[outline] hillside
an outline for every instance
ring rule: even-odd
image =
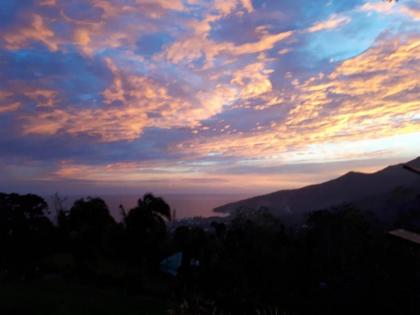
[[[257,209],[261,207],[268,207],[274,214],[281,215],[297,215],[306,213],[315,210],[325,208],[345,203],[359,202],[369,209],[369,200],[374,201],[374,204],[382,206],[386,201],[385,195],[389,194],[399,187],[403,187],[416,190],[417,186],[420,190],[420,176],[403,168],[404,163],[397,165],[389,166],[377,172],[369,174],[354,172],[350,172],[338,178],[319,184],[312,185],[297,189],[289,190],[283,190],[224,205],[213,210],[222,213],[231,213],[240,207]],[[420,157],[407,163],[412,166],[418,168],[420,167]]]

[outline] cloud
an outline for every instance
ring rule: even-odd
[[[9,157],[8,166],[14,158],[45,162],[28,169],[36,178],[53,182],[74,181],[109,183],[114,178],[132,185],[176,186],[193,189],[221,185],[232,189],[253,181],[262,190],[293,182],[295,186],[313,181],[317,176],[293,178],[270,174],[281,165],[368,158],[375,160],[386,155],[395,158],[413,154],[420,127],[418,68],[419,63],[418,6],[411,0],[392,5],[378,1],[331,2],[326,6],[314,5],[308,1],[192,0],[92,0],[56,1],[50,0],[18,2],[7,0],[1,15],[0,44],[0,132],[9,136],[1,138],[0,155]],[[19,166],[14,166],[8,174],[20,179]],[[317,178],[333,176],[333,172],[326,171]]]
[[[42,6],[53,6],[57,4],[57,0],[40,0],[39,5]]]
[[[396,2],[378,2],[374,3],[366,3],[361,6],[360,10],[370,13],[373,12],[381,14],[390,15],[402,15],[410,18],[415,21],[420,20],[420,10],[419,6],[414,4],[416,2],[410,2],[407,4],[400,4]]]
[[[349,23],[351,20],[351,18],[344,16],[340,16],[334,15],[330,17],[329,18],[329,19],[325,21],[319,22],[315,24],[308,29],[308,32],[312,33],[313,32],[317,32],[327,30],[335,29]]]
[[[206,34],[201,34],[178,41],[168,47],[162,56],[173,63],[190,63],[202,57],[205,57],[207,67],[211,67],[216,57],[221,54],[225,54],[229,56],[237,56],[260,53],[271,49],[278,43],[292,36],[293,32],[282,32],[275,34],[264,34],[259,41],[247,43],[240,45],[235,45],[229,42],[223,42],[219,43],[209,39]]]
[[[148,6],[154,6],[156,5],[165,10],[167,9],[168,10],[183,11],[185,10],[185,6],[184,6],[182,1],[180,0],[169,1],[163,0],[137,0],[136,3],[141,5]]]
[[[219,86],[212,92],[200,91],[196,97],[200,104],[194,105],[190,99],[181,98],[176,95],[171,95],[164,83],[145,76],[134,74],[118,68],[110,59],[106,59],[106,63],[113,75],[112,84],[102,92],[104,102],[103,106],[90,108],[79,108],[75,107],[61,108],[46,108],[22,117],[23,123],[22,127],[24,135],[43,135],[68,134],[74,136],[86,135],[98,139],[103,142],[109,142],[125,140],[129,142],[140,137],[146,127],[168,128],[179,127],[193,128],[200,122],[220,112],[225,104],[230,101],[227,93],[234,97],[235,91],[225,86]],[[39,91],[26,92],[30,97],[37,97],[42,96]],[[49,103],[43,103],[44,107]]]
[[[254,193],[265,193],[276,190],[280,187],[284,189],[291,189],[301,187],[316,182],[322,182],[347,173],[350,167],[355,171],[371,173],[389,165],[399,162],[398,158],[391,156],[384,158],[372,158],[373,155],[368,155],[364,159],[349,161],[345,160],[332,162],[324,161],[317,163],[309,160],[304,163],[298,162],[281,163],[264,160],[251,164],[234,162],[229,165],[219,165],[215,163],[177,163],[161,160],[142,162],[99,164],[82,164],[67,160],[60,162],[47,180],[51,182],[77,182],[79,186],[92,190],[98,184],[101,188],[101,193],[104,188],[110,188],[114,191],[123,185],[125,191],[136,192],[140,189],[174,193],[184,192],[187,188],[189,193],[202,192],[222,193],[228,191],[232,193],[241,192]]]
[[[391,14],[393,11],[396,4],[395,2],[376,2],[370,3],[372,2],[367,2],[361,6],[360,10],[362,11],[371,12],[375,12],[385,14]]]
[[[227,108],[238,102],[258,97],[270,91],[272,87],[269,76],[272,72],[267,65],[268,60],[263,55],[260,62],[237,67],[225,74],[229,79],[224,82],[217,82],[217,77],[205,88],[196,91],[194,98],[174,90],[175,85],[169,89],[166,80],[151,79],[147,76],[136,74],[129,70],[118,67],[111,58],[105,58],[105,63],[112,75],[111,84],[102,91],[103,104],[99,106],[83,108],[72,106],[65,108],[51,108],[61,96],[55,91],[47,90],[28,90],[25,95],[37,101],[38,106],[43,108],[28,115],[22,115],[22,135],[44,135],[51,136],[61,134],[67,134],[73,136],[88,136],[101,142],[132,141],[141,137],[145,128],[186,128],[193,129],[199,127],[201,122],[223,112]]]
[[[13,112],[18,110],[21,105],[21,103],[16,101],[11,100],[10,97],[14,95],[13,94],[9,92],[0,90],[0,115],[4,113]]]
[[[249,64],[233,73],[233,77],[230,83],[237,85],[240,92],[239,98],[246,99],[256,97],[260,95],[272,91],[272,86],[269,75],[274,71],[270,69],[266,69],[265,63],[259,62],[260,63]]]
[[[0,114],[4,113],[17,111],[21,105],[19,102],[13,102],[15,103],[5,104],[0,104]]]
[[[29,88],[31,89],[24,91],[23,90],[23,94],[36,102],[38,107],[51,107],[55,105],[58,92],[54,90]]]
[[[46,0],[36,3],[37,7],[31,4],[21,5],[18,17],[14,19],[12,25],[0,32],[0,38],[7,49],[16,50],[32,47],[39,42],[43,44],[51,51],[66,50],[75,45],[83,53],[90,56],[104,50],[121,48],[133,51],[139,38],[153,31],[157,31],[164,25],[173,25],[175,18],[167,18],[167,16],[179,14],[188,10],[182,0],[168,1],[135,0],[123,1],[93,0],[85,1],[79,0],[68,2],[60,2],[52,0]]]
[[[407,16],[411,17],[414,20],[419,21],[420,19],[420,6],[416,7],[404,6],[400,8],[401,12]]]
[[[199,20],[193,20],[188,24],[189,28],[186,34],[177,41],[167,47],[157,58],[162,58],[176,64],[181,63],[191,63],[203,57],[205,58],[205,68],[212,67],[216,57],[222,54],[229,56],[237,56],[260,53],[271,49],[278,43],[292,36],[294,32],[288,31],[271,34],[267,32],[258,32],[258,26],[256,31],[260,34],[260,38],[256,41],[235,45],[231,42],[225,41],[216,41],[210,38],[210,33],[214,24],[218,23],[232,14],[239,5],[245,8],[248,13],[252,13],[254,9],[251,1],[247,0],[216,0],[210,11],[205,13],[203,18]]]
[[[370,49],[362,55],[344,62],[328,75],[322,74],[300,83],[295,82],[295,90],[288,92],[296,95],[293,104],[279,104],[283,106],[290,106],[290,110],[285,120],[270,126],[264,130],[213,137],[205,137],[179,144],[177,148],[199,156],[217,155],[255,158],[253,157],[285,155],[292,156],[292,152],[309,151],[313,145],[320,149],[323,144],[346,142],[358,143],[367,139],[389,138],[395,135],[416,134],[420,132],[419,120],[413,119],[420,114],[419,88],[417,76],[420,52],[420,39],[416,34],[405,40],[382,38]],[[350,152],[345,149],[345,155],[349,156]],[[358,146],[350,146],[353,151]]]
[[[10,30],[7,32],[0,32],[0,38],[4,41],[6,49],[15,50],[20,49],[24,47],[29,43],[34,41],[38,41],[46,45],[50,51],[57,51],[59,48],[59,41],[56,36],[54,32],[49,28],[42,16],[37,14],[34,14],[27,18],[31,21],[29,24]]]
[[[5,91],[1,91],[0,89],[0,101],[1,101],[11,96],[12,94],[12,93]]]
[[[74,34],[74,38],[75,44],[79,46],[83,52],[89,55],[93,52],[91,47],[90,46],[91,41],[90,34],[88,30],[81,28],[79,28],[75,30]]]
[[[116,186],[124,183],[125,188],[131,190],[136,188],[145,187],[142,189],[156,189],[160,191],[173,192],[178,192],[188,188],[190,192],[203,190],[217,192],[221,192],[220,187],[222,186],[232,192],[243,192],[249,190],[248,182],[255,182],[253,186],[253,192],[258,191],[262,192],[272,189],[280,184],[284,187],[293,188],[301,186],[314,181],[314,178],[318,177],[316,173],[293,171],[288,174],[284,172],[280,172],[276,174],[270,174],[264,173],[262,169],[251,173],[247,172],[243,174],[232,172],[228,170],[202,169],[198,170],[192,166],[187,165],[173,166],[167,162],[139,163],[120,163],[100,165],[77,164],[70,161],[63,161],[51,175],[50,180],[59,180],[88,182],[95,182],[101,185],[112,185]],[[324,179],[333,176],[337,171],[337,169],[329,172],[324,172]]]
[[[59,133],[63,133],[75,136],[85,135],[97,138],[104,142],[110,142],[120,140],[132,140],[138,138],[141,134],[147,122],[147,115],[141,108],[131,107],[125,108],[93,109],[86,109],[80,110],[74,109],[68,110],[56,109],[46,112],[42,112],[36,115],[24,116],[23,135],[54,135]]]

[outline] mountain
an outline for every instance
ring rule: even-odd
[[[266,207],[275,214],[281,216],[292,216],[301,215],[315,210],[327,208],[345,203],[354,203],[374,212],[387,203],[388,197],[401,187],[413,192],[420,192],[420,176],[403,168],[404,163],[396,165],[389,166],[377,172],[369,174],[356,172],[350,172],[338,178],[319,184],[307,186],[299,189],[287,190],[283,190],[227,204],[214,209],[215,212],[226,213],[231,213],[240,208],[248,208],[257,209],[261,207]],[[414,160],[407,163],[409,165],[416,168],[420,168],[420,156]]]

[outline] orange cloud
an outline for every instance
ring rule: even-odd
[[[37,102],[37,106],[40,107],[50,107],[55,105],[56,100],[58,93],[57,91],[46,89],[38,89],[30,88],[25,91],[23,91],[23,95],[24,95]]]
[[[371,12],[376,12],[384,14],[391,14],[393,11],[396,4],[395,2],[378,2],[374,3],[368,2],[364,4],[360,7],[361,12],[362,11]]]
[[[114,76],[112,85],[103,92],[105,106],[96,108],[82,108],[70,107],[65,109],[61,108],[44,108],[29,116],[24,114],[22,128],[23,134],[53,135],[59,133],[66,133],[74,136],[85,135],[97,138],[103,142],[109,142],[121,140],[133,140],[140,137],[145,127],[171,128],[176,127],[193,127],[200,121],[208,118],[221,111],[225,103],[226,92],[229,90],[225,87],[219,87],[215,93],[200,92],[197,97],[201,102],[196,104],[169,94],[165,86],[147,77],[128,73],[117,68],[111,60],[107,59],[107,64]],[[26,91],[27,96],[38,98],[44,96],[46,91]],[[121,103],[114,104],[115,100]]]
[[[76,45],[82,53],[91,56],[97,52],[104,49],[117,48],[124,48],[125,51],[130,52],[135,50],[138,40],[142,35],[149,34],[159,30],[162,25],[154,23],[152,19],[160,19],[167,15],[173,11],[183,11],[187,9],[181,0],[168,1],[162,0],[135,0],[122,3],[117,3],[106,0],[89,0],[90,5],[95,8],[99,9],[102,13],[97,20],[78,20],[67,15],[64,9],[60,10],[61,17],[72,27],[73,31],[71,38],[63,38],[62,42],[69,42]],[[141,23],[128,23],[126,16],[132,17],[136,17]]]
[[[1,101],[13,95],[13,94],[7,91],[4,91],[0,90],[0,101]]]
[[[113,76],[112,84],[102,92],[105,106],[94,108],[79,108],[71,107],[64,109],[60,108],[50,109],[45,108],[30,116],[25,116],[23,120],[23,134],[53,135],[59,133],[66,133],[74,136],[85,135],[97,138],[102,142],[109,142],[121,140],[131,141],[140,137],[145,127],[154,127],[166,129],[180,127],[193,129],[199,126],[200,122],[216,115],[239,100],[245,100],[257,97],[271,91],[272,87],[268,76],[273,71],[267,68],[264,58],[260,62],[248,65],[228,73],[232,80],[226,83],[210,82],[208,88],[197,91],[195,97],[191,99],[170,94],[165,84],[160,83],[145,76],[134,74],[118,68],[110,58],[106,58],[105,61]],[[54,91],[40,90],[29,90],[25,95],[35,99],[44,107],[54,104],[57,95]]]
[[[79,135],[86,135],[98,138],[105,142],[110,142],[120,140],[130,140],[135,139],[140,135],[143,130],[147,120],[147,115],[142,111],[135,108],[124,108],[124,110],[117,108],[104,109],[106,110],[96,109],[83,109],[81,110],[73,109],[66,111],[61,109],[57,109],[47,112],[43,112],[33,115],[24,117],[23,134],[25,135],[29,134],[52,135],[61,132],[76,136]]]
[[[412,19],[417,21],[420,20],[420,9],[416,8],[414,8],[406,6],[402,6],[400,10],[401,10],[401,12],[407,16],[411,17]]]
[[[329,172],[325,172],[321,175],[314,173],[297,172],[292,174],[265,174],[261,173],[235,174],[230,174],[223,170],[211,169],[200,167],[199,169],[193,165],[174,165],[165,161],[161,161],[134,163],[117,163],[102,165],[95,165],[79,164],[68,161],[63,161],[59,166],[57,170],[50,175],[50,180],[59,179],[88,181],[92,181],[102,184],[118,184],[123,182],[125,187],[139,187],[139,185],[146,184],[148,189],[158,188],[159,190],[163,189],[168,191],[180,189],[182,190],[189,189],[195,190],[200,189],[209,189],[220,190],[220,188],[227,189],[230,191],[242,191],[249,188],[249,183],[253,182],[252,188],[253,192],[258,191],[266,191],[280,187],[289,188],[294,188],[333,177],[342,170],[333,170]]]
[[[190,63],[204,56],[206,59],[205,69],[211,68],[216,57],[222,54],[230,56],[236,56],[259,53],[272,49],[278,43],[289,38],[293,35],[292,31],[269,34],[264,28],[261,32],[261,27],[257,27],[256,31],[260,36],[258,41],[236,45],[230,42],[217,42],[210,39],[209,36],[213,24],[230,14],[240,5],[246,9],[248,13],[252,13],[253,9],[252,2],[248,0],[216,0],[209,13],[200,20],[193,20],[189,25],[191,33],[172,44],[168,46],[164,52],[159,55],[156,59],[164,59],[176,64],[181,63]]]
[[[317,32],[327,30],[335,29],[349,23],[351,20],[351,18],[344,16],[342,16],[332,15],[328,20],[316,23],[308,29],[308,32]]]
[[[42,6],[53,6],[57,4],[57,0],[40,0],[39,5]]]
[[[258,63],[250,64],[239,70],[234,72],[232,77],[231,83],[238,85],[238,89],[241,91],[239,97],[245,99],[256,97],[260,95],[272,91],[272,85],[269,76],[274,70],[267,69],[263,61]]]
[[[92,49],[90,46],[91,41],[90,34],[88,30],[81,28],[79,28],[75,30],[74,35],[74,40],[75,44],[81,47],[82,51],[87,54],[89,55],[92,53]]]
[[[30,19],[32,20],[31,24],[11,30],[0,35],[4,42],[7,49],[14,50],[20,49],[24,47],[29,43],[33,41],[37,41],[41,42],[47,46],[49,50],[53,51],[57,51],[59,47],[59,41],[55,34],[46,24],[43,17],[37,14],[33,14]]]
[[[48,176],[47,180],[73,180],[93,182],[97,185],[120,186],[122,182],[124,187],[131,188],[147,187],[147,189],[156,189],[160,191],[200,191],[222,191],[239,192],[249,191],[253,193],[277,190],[281,187],[286,190],[328,180],[348,172],[348,167],[347,163],[330,165],[323,163],[322,172],[314,165],[307,167],[303,165],[295,170],[288,170],[284,163],[264,160],[253,162],[254,169],[243,173],[235,173],[235,167],[247,167],[245,162],[237,162],[227,167],[196,162],[182,162],[154,161],[119,163],[101,164],[103,165],[81,164],[70,161],[62,161],[54,172]],[[367,161],[367,155],[364,163],[353,165],[353,170],[365,172],[372,172],[399,160],[390,156],[385,160],[375,160]],[[266,168],[279,171],[267,171]]]
[[[249,13],[253,12],[254,9],[251,0],[215,0],[213,4],[212,5],[213,8],[219,12],[222,16],[226,16],[232,13],[239,5],[241,6]]]
[[[14,103],[6,104],[0,104],[0,114],[4,113],[17,111],[21,105],[21,103],[19,102],[12,102]]]
[[[282,32],[275,34],[264,34],[259,41],[238,45],[228,42],[216,42],[207,38],[207,34],[201,34],[186,38],[175,43],[169,46],[161,56],[173,63],[189,63],[194,61],[205,55],[207,61],[206,68],[212,67],[215,57],[221,54],[225,54],[229,56],[236,56],[259,53],[272,49],[277,43],[286,39],[292,36],[293,32],[289,31],[290,32]]]
[[[180,0],[166,1],[168,0],[138,0],[135,2],[141,5],[157,5],[163,9],[168,10],[182,11],[186,9],[185,8],[182,1]]]
[[[0,114],[5,113],[17,111],[20,108],[21,104],[20,102],[16,102],[9,99],[13,94],[9,92],[0,90]]]
[[[366,3],[360,7],[360,10],[370,13],[375,12],[382,14],[391,15],[404,15],[416,21],[420,20],[420,9],[412,7],[406,5],[398,4],[395,2],[388,3],[382,2],[377,3]]]
[[[103,96],[105,101],[105,103],[109,104],[115,101],[119,101],[124,102],[125,100],[125,94],[124,90],[122,86],[122,79],[120,74],[117,68],[114,64],[110,58],[106,58],[105,61],[108,67],[111,71],[114,77],[114,81],[112,86],[108,88],[103,92]]]
[[[247,158],[264,157],[276,159],[287,154],[287,158],[298,152],[300,157],[316,145],[314,152],[333,149],[332,145],[347,142],[347,145],[341,147],[347,157],[352,152],[359,152],[357,148],[364,139],[370,139],[371,144],[378,138],[377,147],[383,149],[396,136],[407,137],[412,140],[420,135],[420,124],[418,119],[420,112],[420,100],[418,96],[418,76],[420,60],[420,38],[416,35],[406,40],[382,39],[366,52],[355,58],[345,61],[327,76],[321,74],[302,83],[296,82],[293,90],[273,93],[271,100],[275,100],[276,105],[289,106],[291,110],[285,120],[272,123],[266,127],[261,126],[248,133],[237,132],[210,138],[197,135],[195,139],[176,145],[172,150],[188,152],[188,154],[197,156],[220,155]],[[376,147],[367,143],[363,148],[367,152]],[[270,103],[270,92],[263,99]],[[275,96],[282,93],[289,96],[284,98]]]

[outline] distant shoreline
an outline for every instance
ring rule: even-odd
[[[238,201],[251,196],[250,194],[162,194],[161,196],[166,200],[171,207],[172,210],[176,210],[177,219],[189,219],[197,217],[219,217],[224,216],[224,214],[215,212],[212,210],[225,204]],[[66,199],[63,205],[67,208],[70,208],[75,200],[88,197],[101,197],[107,204],[111,213],[117,221],[121,221],[121,215],[119,205],[121,204],[128,210],[136,205],[138,199],[142,195],[130,194],[89,194],[83,195],[79,194],[69,195],[63,195],[59,194],[59,196]],[[54,209],[52,205],[51,198],[52,194],[48,195],[42,194],[42,196],[50,206],[50,210],[54,216]]]

